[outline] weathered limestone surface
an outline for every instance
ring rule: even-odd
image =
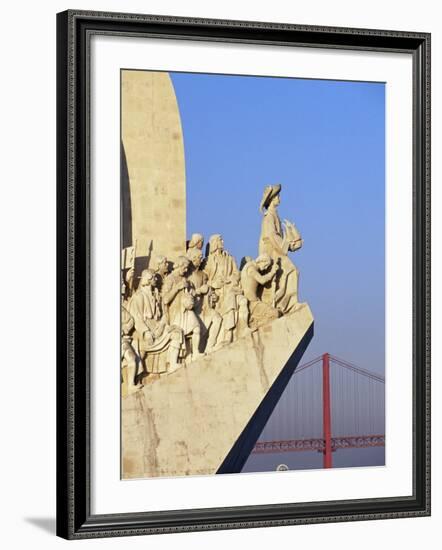
[[[239,472],[296,367],[313,334],[313,318],[308,305],[298,303],[298,271],[287,255],[303,247],[303,239],[291,222],[281,222],[277,209],[280,202],[281,184],[266,185],[261,203],[263,218],[258,258],[247,258],[241,271],[225,247],[221,234],[210,236],[206,259],[202,255],[204,236],[192,234],[186,250],[186,196],[184,143],[178,104],[170,76],[164,72],[124,70],[122,74],[122,149],[121,178],[123,227],[121,276],[122,286],[121,360],[122,374],[122,477],[135,478]]]
[[[172,259],[185,253],[186,224],[185,164],[183,137],[179,110],[173,86],[169,74],[162,72],[123,70],[122,75],[122,139],[126,160],[129,180],[132,224],[132,244],[137,243],[137,257],[153,257],[159,253]],[[144,261],[142,268],[150,267]]]
[[[123,479],[163,476],[198,475],[239,471],[264,426],[311,338],[313,329],[313,318],[308,304],[303,304],[294,312],[261,327],[256,331],[213,353],[208,355],[169,375],[159,377],[139,391],[122,399],[122,428]]]

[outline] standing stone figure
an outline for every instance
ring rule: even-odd
[[[228,344],[234,341],[235,337],[243,336],[246,332],[248,325],[248,319],[249,315],[247,298],[245,298],[241,285],[239,272],[234,272],[228,280],[224,289],[223,330],[223,343]]]
[[[193,288],[194,294],[197,297],[195,311],[199,315],[202,310],[204,296],[209,291],[209,287],[207,283],[208,277],[206,273],[202,270],[203,256],[201,250],[197,248],[189,248],[186,255],[190,263],[187,279],[191,284]]]
[[[241,272],[241,282],[244,294],[249,302],[249,308],[250,314],[249,325],[251,329],[255,329],[264,324],[276,319],[281,315],[280,311],[269,304],[261,300],[262,291],[264,286],[271,282],[274,278],[278,270],[278,265],[274,262],[272,266],[272,259],[266,254],[262,254],[255,260],[249,261],[243,268]]]
[[[179,327],[182,331],[185,337],[191,338],[191,349],[192,359],[196,359],[203,354],[200,350],[201,328],[198,318],[194,311],[195,305],[195,299],[192,293],[192,286],[186,277],[190,267],[190,262],[188,258],[184,256],[179,256],[176,261],[172,273],[166,277],[163,286],[163,301],[167,308],[168,322],[173,326]],[[182,356],[186,356],[187,350],[182,348]]]
[[[205,341],[205,352],[209,353],[215,349],[222,322],[222,317],[214,308],[216,301],[214,292],[208,285],[208,276],[202,269],[203,258],[201,250],[196,247],[188,249],[187,256],[190,261],[190,271],[187,277],[192,286],[192,290],[195,297],[195,312],[202,323],[205,331],[204,337]]]
[[[260,207],[260,211],[264,213],[259,244],[259,255],[266,254],[280,267],[274,285],[263,289],[262,300],[279,309],[281,313],[286,314],[294,310],[298,303],[298,280],[299,274],[297,269],[288,256],[288,251],[295,251],[302,247],[303,242],[292,223],[286,221],[286,234],[284,234],[277,210],[280,200],[281,184],[267,186],[264,191]]]
[[[203,309],[201,318],[206,329],[206,338],[205,353],[207,354],[216,351],[222,347],[223,343],[221,340],[221,328],[223,320],[216,308],[219,299],[215,292],[209,286],[209,292],[205,297]]]
[[[157,286],[157,279],[153,270],[147,269],[142,272],[139,288],[130,301],[130,312],[135,322],[135,336],[134,340],[141,360],[145,362],[146,372],[159,374],[174,370],[179,366],[178,361],[179,354],[183,341],[182,331],[177,327],[169,326],[164,314],[160,297]]]
[[[142,384],[136,383],[137,357],[134,349],[132,346],[133,334],[135,326],[134,320],[129,311],[128,300],[125,299],[128,291],[125,282],[122,280],[121,297],[121,353],[122,369],[126,368],[127,378],[127,384],[128,394],[133,393],[142,387]]]
[[[226,327],[232,323],[229,319],[232,306],[232,300],[228,285],[231,283],[232,277],[238,276],[239,272],[235,260],[224,248],[224,242],[220,233],[210,236],[208,248],[208,255],[206,259],[205,271],[208,277],[208,285],[214,290],[217,295],[218,299],[217,309],[223,318],[223,326]]]

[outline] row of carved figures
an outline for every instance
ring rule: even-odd
[[[172,263],[164,256],[157,256],[147,269],[142,272],[135,291],[134,268],[122,269],[122,367],[127,369],[128,392],[131,393],[142,387],[144,377],[148,374],[171,374],[184,364],[217,350],[269,322],[295,310],[298,305],[298,271],[287,255],[289,250],[294,251],[302,247],[302,241],[294,225],[287,221],[283,232],[276,208],[279,203],[280,186],[267,186],[260,207],[265,210],[259,247],[260,255],[255,259],[244,257],[239,270],[232,255],[225,249],[222,236],[218,234],[210,236],[205,257],[203,253],[204,239],[201,234],[194,234],[187,243],[186,256],[180,256]]]

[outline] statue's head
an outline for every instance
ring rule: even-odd
[[[188,243],[188,249],[192,249],[195,248],[201,250],[203,249],[204,239],[203,235],[198,233],[193,233],[195,234],[192,234],[191,238]]]
[[[167,274],[169,271],[169,266],[168,262],[167,257],[160,255],[159,255],[155,258],[155,262],[156,270],[157,272],[163,275]]]
[[[222,251],[224,250],[224,242],[221,234],[215,234],[210,237],[209,244],[209,253],[211,254],[219,250]]]
[[[190,248],[187,252],[187,257],[196,269],[198,269],[201,265],[203,260],[203,256],[201,250],[197,248]]]
[[[219,298],[215,292],[213,291],[209,291],[208,295],[208,299],[209,307],[214,308],[219,300]]]
[[[276,206],[280,205],[280,200],[281,184],[276,184],[274,185],[269,185],[265,187],[262,198],[260,206],[260,211],[262,212],[268,209],[271,205]]]
[[[268,269],[271,265],[272,264],[272,260],[269,255],[264,253],[264,254],[259,255],[256,259],[256,263],[258,267],[259,271],[264,271]]]
[[[142,271],[140,279],[140,286],[143,287],[155,286],[156,284],[155,272],[151,269],[146,269]]]
[[[179,256],[175,262],[174,267],[175,272],[179,274],[180,276],[184,276],[187,272],[189,267],[190,262],[188,258],[184,256]]]

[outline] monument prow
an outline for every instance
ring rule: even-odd
[[[239,472],[244,464],[313,335],[313,318],[308,305],[298,302],[299,271],[288,255],[303,248],[304,241],[293,222],[280,219],[278,209],[281,202],[282,183],[269,184],[264,187],[259,208],[262,214],[257,257],[244,256],[240,264],[226,247],[222,233],[210,234],[206,247],[203,233],[186,234],[186,193],[184,140],[178,103],[170,75],[160,71],[123,70],[121,75],[122,137],[121,187],[122,197],[121,326],[122,434],[122,477],[126,479]],[[200,208],[211,198],[209,194],[201,198]],[[253,250],[249,240],[244,238],[245,249]],[[225,223],[231,224],[225,212]]]
[[[162,375],[137,392],[123,399],[122,408],[122,428],[123,477],[127,479],[164,476],[197,475],[240,472],[261,432],[297,366],[313,335],[313,317],[308,304],[300,304],[296,310],[255,330],[224,347],[194,361],[171,374]]]

